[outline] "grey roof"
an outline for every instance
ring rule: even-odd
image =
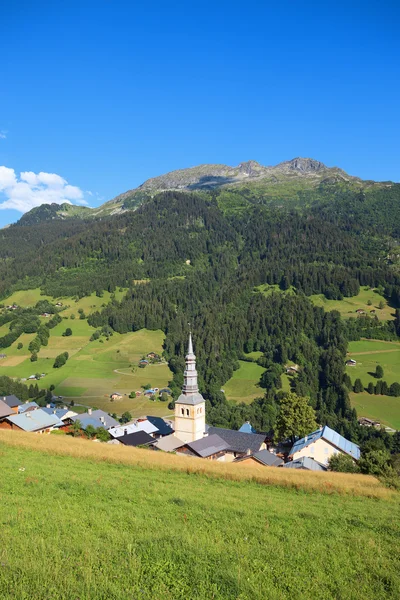
[[[121,424],[113,418],[108,415],[105,411],[99,409],[97,410],[92,410],[91,415],[88,413],[79,414],[72,418],[73,421],[80,420],[83,426],[84,424],[86,425],[81,428],[85,428],[88,424],[92,425],[96,428],[101,427],[108,429],[112,427],[117,427]],[[99,420],[102,416],[104,419],[104,424]]]
[[[158,429],[158,433],[163,436],[168,436],[173,433],[174,430],[172,428],[169,424],[164,421],[161,417],[147,416],[148,421],[154,425]]]
[[[18,411],[21,414],[27,411],[35,410],[39,408],[39,405],[34,401],[30,401],[32,402],[26,402],[20,405],[19,404]]]
[[[360,450],[359,446],[351,442],[327,426],[326,426],[321,429],[316,430],[307,436],[299,440],[295,443],[290,451],[289,456],[290,456],[308,446],[320,438],[322,438],[329,442],[343,452],[349,455],[353,458],[357,460],[360,458]]]
[[[156,441],[150,435],[143,431],[139,431],[139,432],[127,434],[118,438],[118,441],[125,445],[131,446],[148,445],[153,443]]]
[[[266,449],[256,452],[253,456],[257,461],[267,466],[279,466],[284,464],[284,461],[279,457],[272,453]]]
[[[188,395],[183,394],[182,393],[176,401],[176,403],[188,405],[197,405],[205,402],[204,398],[202,396],[199,392],[195,392],[197,393],[187,394]]]
[[[234,430],[218,428],[219,427],[208,427],[207,431],[209,435],[216,434],[222,438],[229,446],[229,450],[240,453],[246,453],[249,449],[253,454],[259,451],[261,446],[265,440],[265,434],[259,434],[245,433]]]
[[[16,413],[11,409],[9,405],[8,405],[2,400],[0,400],[0,418],[3,418]]]
[[[59,420],[57,416],[53,414],[51,415],[47,414],[44,410],[39,408],[39,409],[32,411],[28,411],[21,414],[14,414],[8,417],[7,420],[25,431],[35,431],[55,427],[60,427],[65,424]]]
[[[319,471],[325,471],[328,469],[322,465],[318,462],[312,458],[308,457],[302,457],[282,465],[282,467],[289,468],[306,470]]]
[[[12,408],[15,407],[22,405],[22,402],[14,395],[7,395],[9,396],[4,396],[0,398],[0,400],[1,400],[7,404],[8,406]]]
[[[229,445],[223,439],[216,434],[212,434],[195,441],[187,443],[186,446],[195,453],[200,456],[204,458],[210,456],[219,452],[229,450]]]
[[[173,435],[168,435],[158,439],[155,445],[157,449],[167,452],[171,452],[185,445],[185,442],[179,439]]]

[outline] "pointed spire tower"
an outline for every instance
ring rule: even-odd
[[[175,404],[175,436],[185,442],[191,442],[202,438],[205,434],[205,400],[199,392],[198,385],[198,376],[196,368],[196,358],[193,349],[192,335],[190,331],[189,338],[188,351],[185,358],[186,366],[184,373],[184,382],[181,394]]]

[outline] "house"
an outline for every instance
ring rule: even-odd
[[[0,399],[5,403],[12,409],[13,409],[13,412],[18,413],[18,409],[22,404],[22,402],[14,395],[10,395],[8,396],[4,396]]]
[[[315,431],[301,439],[295,442],[289,453],[289,458],[294,461],[305,456],[314,459],[323,465],[327,465],[330,457],[336,454],[341,453],[345,454],[357,461],[360,457],[360,447],[351,442],[327,426],[326,426]]]
[[[265,434],[260,434],[248,433],[208,426],[207,429],[208,436],[215,434],[222,438],[228,445],[232,457],[231,459],[251,453],[253,454],[267,447],[265,441],[266,437]]]
[[[5,419],[11,415],[15,414],[15,411],[10,407],[2,400],[0,400],[0,429],[9,428],[5,422]]]
[[[373,308],[370,312],[370,314],[376,315],[374,314],[376,314],[376,310],[374,309]]]
[[[166,452],[173,452],[185,445],[185,443],[174,435],[172,434],[166,436],[158,438],[154,445],[154,448]]]
[[[143,431],[149,435],[152,435],[154,438],[158,430],[156,426],[146,419],[142,420],[136,421],[124,424],[117,427],[113,427],[109,429],[109,433],[115,438],[119,438],[126,435]]]
[[[149,389],[148,389],[144,391],[144,395],[149,396],[154,395],[156,393],[156,389],[152,388],[151,388]]]
[[[229,444],[215,433],[194,441],[188,442],[177,450],[177,454],[184,454],[189,456],[193,456],[210,460],[224,461],[226,453],[229,449]]]
[[[62,427],[64,423],[58,419],[56,415],[52,414],[50,415],[42,409],[38,408],[37,410],[27,411],[21,414],[14,414],[6,418],[6,421],[9,425],[8,429],[15,429],[28,432],[47,433],[58,427]]]
[[[7,355],[2,353],[1,355],[0,353],[0,359],[4,359],[7,358]]]
[[[154,425],[157,429],[157,433],[155,433],[154,437],[159,437],[168,436],[174,433],[173,429],[165,420],[160,417],[147,416],[147,420]]]
[[[57,302],[56,305],[58,307],[62,307],[63,305],[63,303],[61,302]]]
[[[123,398],[123,395],[117,392],[115,392],[111,394],[110,397],[111,400],[115,400]]]
[[[295,364],[294,365],[290,365],[286,367],[286,373],[289,374],[298,374],[300,370],[300,369],[299,365]]]
[[[149,361],[145,359],[141,359],[143,360],[140,360],[138,364],[139,364],[139,367],[144,367],[148,365],[149,363]]]
[[[235,465],[237,463],[255,464],[271,467],[278,467],[283,465],[284,461],[280,457],[266,449],[260,451],[253,454],[249,454],[238,458],[234,461]]]
[[[238,431],[243,433],[247,433],[256,434],[256,430],[252,427],[250,423],[248,421],[242,425]]]
[[[171,395],[171,390],[168,388],[163,388],[159,390],[160,395],[164,393],[168,395]]]
[[[381,426],[380,422],[372,420],[368,418],[364,417],[360,417],[358,420],[358,423],[363,426],[369,427],[373,427],[380,428]]]
[[[89,408],[87,413],[79,414],[75,416],[70,419],[74,422],[79,420],[83,429],[87,429],[87,426],[92,425],[95,429],[102,427],[108,430],[113,427],[118,427],[120,424],[103,410],[93,410]]]
[[[155,360],[153,359],[159,360],[160,358],[160,357],[157,353],[153,352],[151,352],[147,354],[147,358],[151,359]]]
[[[154,439],[150,435],[143,431],[137,431],[139,432],[132,433],[118,437],[118,441],[124,445],[136,447],[139,446],[147,446],[154,443]]]
[[[32,401],[30,402],[26,402],[23,404],[19,405],[18,409],[18,413],[21,414],[30,411],[38,410],[39,406],[36,402]]]
[[[327,467],[321,464],[314,459],[309,457],[304,456],[300,458],[279,466],[286,468],[290,468],[303,470],[320,471],[327,471]]]
[[[356,366],[357,362],[357,361],[353,359],[350,359],[346,361],[346,366]]]
[[[72,411],[67,408],[59,408],[59,409],[52,407],[48,406],[42,409],[49,415],[53,414],[58,417],[59,420],[62,421],[65,426],[69,425],[73,422],[71,418],[78,416],[77,413]]]
[[[359,314],[365,314],[365,310],[362,309],[360,308],[356,310],[356,313]]]

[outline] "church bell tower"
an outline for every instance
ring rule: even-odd
[[[185,359],[186,363],[186,367],[184,373],[184,383],[181,394],[175,404],[175,436],[179,439],[187,443],[203,438],[205,434],[205,401],[198,389],[198,376],[196,368],[196,357],[193,350],[192,336],[190,332],[189,339],[188,352]]]

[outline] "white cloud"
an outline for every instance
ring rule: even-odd
[[[7,137],[6,133],[8,133],[4,131],[0,131],[0,139],[6,139]]]
[[[55,203],[60,204],[64,203],[84,205],[88,205],[83,192],[79,187],[71,185],[63,178],[57,174],[44,172],[36,173],[29,171],[21,172],[18,178],[14,170],[0,165],[0,198],[4,196],[4,201],[0,202],[0,210],[11,209],[24,213],[42,204],[46,204]]]

